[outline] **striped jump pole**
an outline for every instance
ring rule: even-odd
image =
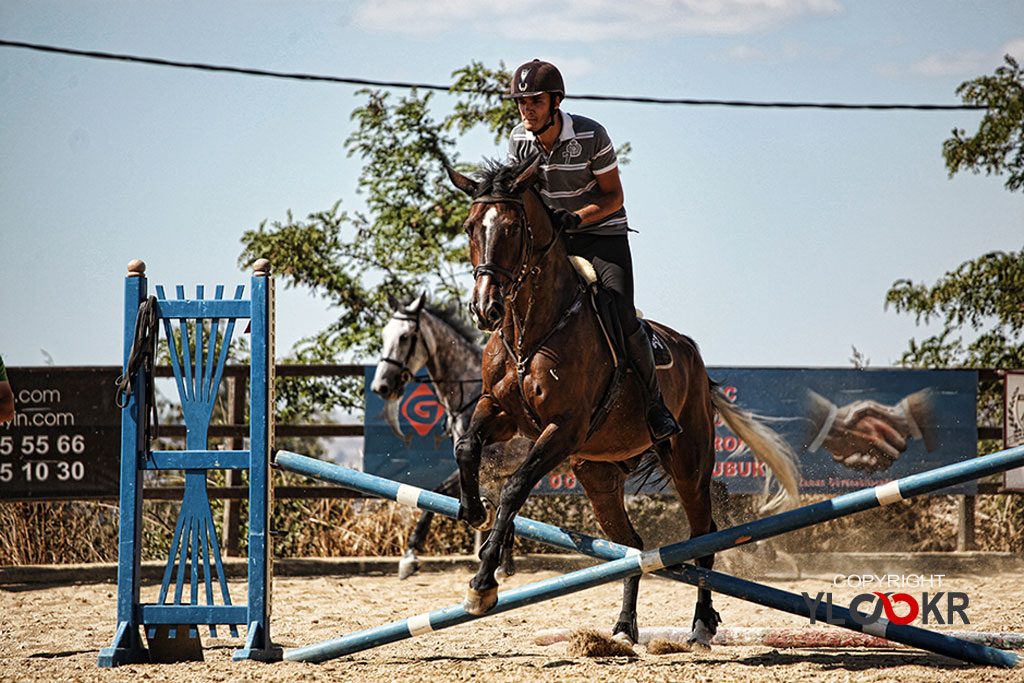
[[[687,565],[663,572],[668,567],[715,552],[1012,469],[1024,464],[1024,446],[922,473],[787,512],[642,553],[606,541],[588,542],[589,537],[528,520],[516,519],[518,535],[603,557],[620,557],[607,563],[498,594],[498,604],[484,617],[642,573],[658,572],[710,589],[797,614],[811,615],[810,608],[802,596]],[[478,619],[457,605],[286,652],[286,661],[323,661]],[[832,621],[848,628],[974,663],[1007,667],[1021,666],[1024,662],[1018,655],[906,625],[897,625],[883,619],[865,626],[853,619],[847,609],[832,605]],[[326,479],[360,491],[423,507],[447,514],[458,503],[431,500],[440,495],[281,450],[276,463],[284,469]],[[815,617],[826,620],[825,605],[818,604]],[[569,539],[567,544],[555,542],[554,538]]]
[[[711,641],[712,646],[759,646],[784,649],[793,648],[836,649],[906,649],[904,645],[863,633],[829,628],[783,627],[720,627]],[[1024,650],[1024,633],[1008,632],[985,632],[957,630],[944,632],[948,636],[1006,650]],[[639,627],[638,644],[646,645],[657,639],[677,643],[684,643],[692,631],[688,628],[671,626]],[[539,631],[533,637],[532,643],[539,646],[547,646],[570,641],[572,629],[548,629]],[[609,638],[612,634],[610,629],[598,629],[604,635]]]

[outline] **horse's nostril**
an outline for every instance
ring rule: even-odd
[[[487,308],[487,318],[489,322],[494,323],[500,322],[503,316],[502,306],[498,302],[494,302]]]

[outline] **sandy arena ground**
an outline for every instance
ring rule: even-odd
[[[566,643],[543,647],[533,643],[533,635],[542,628],[610,628],[617,613],[621,587],[616,583],[320,664],[231,662],[231,653],[241,642],[225,637],[227,630],[220,626],[217,640],[202,632],[206,662],[150,664],[99,670],[96,664],[99,649],[110,645],[114,630],[115,585],[104,583],[85,585],[0,587],[0,681],[165,681],[179,683],[198,681],[492,681],[511,682],[608,681],[622,682],[701,681],[757,683],[764,681],[1024,681],[1024,671],[973,666],[919,651],[793,649],[777,650],[766,647],[718,647],[712,653],[653,655],[638,645],[636,657],[584,658],[568,657]],[[275,577],[272,630],[275,642],[287,649],[324,640],[460,602],[470,574],[465,568],[444,572],[423,572],[402,583],[389,575]],[[970,630],[1024,632],[1024,586],[1018,573],[945,576],[942,588],[970,594],[969,616]],[[656,577],[645,577],[640,591],[640,626],[689,625],[696,589]],[[726,626],[807,626],[806,620],[723,596],[715,597]],[[792,592],[833,591],[844,604],[863,589],[836,588],[832,575],[765,581]],[[552,571],[518,573],[503,585],[511,588],[557,575]],[[244,596],[244,583],[232,584],[232,595]],[[148,586],[143,599],[152,600],[158,587]],[[868,572],[871,567],[851,567],[850,571]]]

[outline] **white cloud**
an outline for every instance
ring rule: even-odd
[[[988,56],[985,52],[976,50],[969,50],[965,51],[948,51],[932,54],[907,66],[907,72],[913,75],[930,76],[940,76],[961,75],[967,73],[975,73],[982,69],[988,61]]]
[[[1024,61],[1024,37],[1007,43],[1000,52],[1002,55],[1009,54],[1019,61]]]
[[[843,52],[836,46],[823,47],[810,45],[802,42],[789,40],[778,44],[761,47],[743,43],[733,44],[716,57],[727,62],[760,62],[783,63],[812,60],[825,61],[833,61],[839,58]]]
[[[741,62],[760,61],[767,58],[767,54],[763,49],[747,44],[735,44],[728,47],[724,52],[722,56],[726,61],[735,62]]]
[[[907,75],[932,77],[967,76],[975,76],[991,72],[1003,63],[1005,54],[1010,54],[1019,60],[1024,58],[1024,38],[1006,43],[1001,49],[995,51],[969,50],[935,52],[908,64],[889,64],[881,66],[878,72],[888,76],[903,76]]]
[[[517,39],[544,36],[560,40],[597,41],[615,38],[639,40],[683,35],[714,34],[748,34],[770,29],[805,16],[837,14],[844,10],[839,0],[507,0],[503,2],[487,3],[482,0],[434,0],[428,3],[417,0],[368,0],[354,10],[352,22],[365,29],[383,32],[429,36],[462,32],[482,33]]]

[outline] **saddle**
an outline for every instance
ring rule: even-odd
[[[604,289],[598,280],[596,270],[588,260],[580,256],[570,255],[569,259],[579,276],[586,285],[591,306],[594,310],[612,355],[616,368],[626,358],[625,341],[617,315],[611,305],[611,293]],[[673,366],[673,358],[665,341],[643,316],[642,311],[636,310],[638,321],[648,335],[654,354],[656,369],[667,369]]]

